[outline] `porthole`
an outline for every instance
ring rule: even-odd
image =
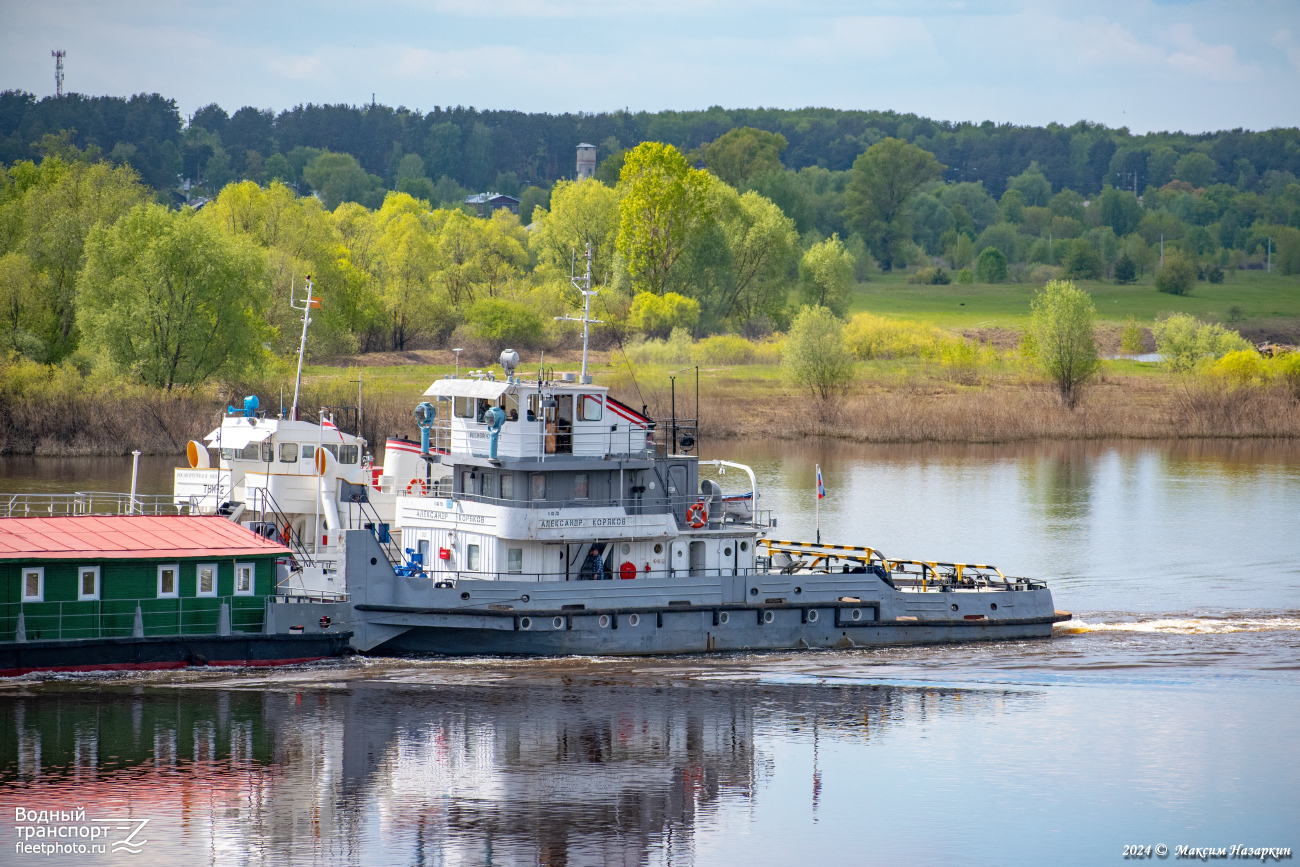
[[[993,610],[997,610],[997,606],[998,607],[996,603],[991,603],[990,605],[990,609]]]
[[[748,551],[748,542],[742,541],[739,545],[739,549],[742,553]]]
[[[656,543],[653,548],[654,553],[658,555],[663,553],[663,545],[660,543]]]
[[[682,550],[678,549],[675,553],[675,557],[681,558],[683,554]]]
[[[519,623],[522,630],[527,630],[531,629],[532,621],[530,617],[525,616],[520,619]]]
[[[813,623],[817,622],[819,615],[816,610],[811,610],[807,612],[806,619],[807,623]]]
[[[640,621],[639,614],[634,613],[629,616],[627,622],[629,626],[634,627],[638,626]]]
[[[955,612],[959,610],[959,606],[955,603],[954,603],[950,605],[951,610]]]
[[[610,619],[608,615],[601,615],[598,619],[598,623],[600,628],[607,628],[610,623]]]
[[[526,602],[530,601],[530,596],[527,594],[523,594],[520,598],[522,602]]]
[[[797,595],[801,594],[802,590],[801,586],[796,586],[793,592]]]
[[[725,556],[729,557],[732,555],[732,551],[731,547],[725,547],[723,552]]]
[[[718,619],[720,624],[724,625],[729,623],[729,612],[720,612]]]
[[[555,616],[553,619],[553,627],[558,630],[563,628],[565,624],[565,619],[561,616]]]
[[[377,558],[372,557],[371,559],[370,557],[370,565],[375,566],[373,565],[377,565]]]
[[[462,592],[461,597],[462,600],[469,600],[471,594],[468,592]]]
[[[762,622],[765,624],[769,624],[773,622],[774,618],[774,612],[769,610],[763,612],[762,617]]]
[[[861,609],[855,608],[850,611],[850,618],[854,621],[860,621],[862,616]]]
[[[750,590],[750,595],[753,596],[757,596],[759,591],[757,587],[752,587]]]
[[[629,554],[631,550],[631,546],[627,543],[623,543],[621,547],[621,553],[625,556]]]

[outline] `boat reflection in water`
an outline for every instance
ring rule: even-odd
[[[728,682],[671,684],[605,683],[575,674],[522,685],[361,683],[285,684],[282,688],[140,687],[85,693],[51,685],[0,698],[0,805],[7,822],[15,807],[86,810],[88,816],[149,818],[146,849],[156,860],[192,856],[211,863],[641,864],[649,861],[694,862],[698,832],[725,814],[749,812],[773,772],[774,752],[800,740],[850,739],[863,745],[901,723],[958,711],[979,712],[1010,695],[880,686],[826,686]],[[820,780],[814,749],[808,791],[815,812]]]

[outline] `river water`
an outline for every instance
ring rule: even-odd
[[[1150,861],[1180,861],[1177,848],[1300,847],[1300,443],[1118,443],[1014,446],[922,447],[754,442],[713,445],[706,457],[728,457],[756,468],[763,507],[781,516],[776,537],[829,541],[876,546],[889,556],[994,563],[1008,573],[1047,578],[1058,607],[1077,615],[1049,640],[946,647],[624,660],[353,660],[271,671],[18,678],[0,684],[0,863],[483,865],[1093,864],[1123,861],[1125,845],[1151,846]],[[150,820],[119,854],[17,855],[15,810],[79,809],[115,828]],[[129,461],[13,459],[0,460],[0,485],[9,490],[119,490],[129,485]],[[171,460],[141,460],[141,493],[167,492]],[[828,490],[818,509],[813,494],[817,463]],[[728,489],[742,488],[744,476],[733,471],[721,479]]]

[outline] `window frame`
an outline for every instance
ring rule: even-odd
[[[480,474],[479,487],[479,492],[481,496],[496,498],[495,484],[495,476],[493,473],[485,472]]]
[[[306,461],[314,460],[316,446],[313,444],[303,444],[301,451],[301,460]]]
[[[219,596],[219,564],[215,563],[198,563],[195,567],[195,589],[197,597],[206,598],[213,598]],[[213,578],[211,591],[202,591],[201,574],[203,569],[211,569]]]
[[[158,564],[156,571],[157,576],[156,591],[156,598],[163,599],[179,598],[180,594],[179,581],[179,563],[169,563],[167,564]],[[163,585],[163,580],[164,572],[168,570],[172,572],[172,592],[164,592]]]
[[[45,567],[41,566],[39,567],[23,567],[21,571],[22,577],[21,586],[22,598],[22,602],[44,602],[44,589]],[[37,594],[33,596],[28,593],[28,578],[33,573],[37,575]]]
[[[359,463],[360,457],[360,447],[356,444],[344,444],[339,447],[339,463],[350,466]]]
[[[474,398],[457,396],[452,398],[453,404],[453,413],[454,417],[464,419],[473,419],[475,416],[475,405]]]
[[[546,474],[542,473],[534,473],[530,475],[530,501],[546,501]],[[538,493],[539,482],[540,484],[540,496]]]
[[[256,564],[252,562],[236,562],[234,576],[234,595],[239,596],[250,596],[255,595],[256,581]],[[241,571],[245,569],[249,570],[249,587],[245,590],[240,590],[240,583]]]
[[[505,500],[513,500],[513,479],[514,477],[512,473],[502,473],[500,479],[500,499]]]
[[[476,543],[469,543],[466,547],[466,571],[481,571],[481,545]]]
[[[603,420],[603,411],[604,405],[603,396],[598,393],[578,394],[578,407],[575,413],[577,417],[576,421],[583,421],[594,422]],[[586,414],[587,402],[590,400],[594,402],[596,411],[594,416],[590,416]]]
[[[522,574],[523,548],[509,548],[507,559],[507,572],[511,574]]]
[[[100,601],[102,590],[102,567],[98,565],[83,565],[77,567],[76,573],[78,601]],[[88,595],[84,591],[84,577],[87,572],[94,572],[94,591]]]
[[[585,500],[590,498],[590,473],[575,473],[573,476],[573,499],[577,500],[580,499]]]
[[[297,463],[299,460],[299,444],[295,442],[280,442],[278,450],[278,458],[280,463]],[[287,458],[286,455],[292,455]]]

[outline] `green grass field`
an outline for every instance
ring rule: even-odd
[[[1242,318],[1235,327],[1282,325],[1286,320],[1300,321],[1300,277],[1235,270],[1223,284],[1215,285],[1198,281],[1191,295],[1180,297],[1157,292],[1149,274],[1134,284],[1120,286],[1111,281],[1078,281],[1078,285],[1093,295],[1101,322],[1121,323],[1131,315],[1148,324],[1161,313],[1184,312],[1206,320],[1228,322],[1230,307],[1239,307]],[[925,286],[907,284],[903,274],[889,274],[857,286],[850,308],[850,314],[862,311],[893,317],[927,321],[946,328],[972,328],[981,327],[1022,328],[1028,319],[1030,300],[1040,287],[1035,284],[988,284]]]

